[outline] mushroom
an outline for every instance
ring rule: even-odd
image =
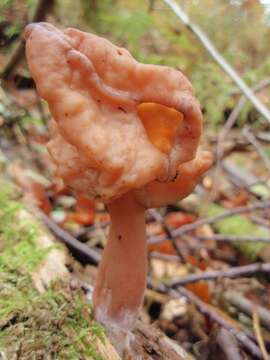
[[[29,24],[25,30],[27,62],[40,96],[47,101],[53,117],[50,124],[50,140],[48,148],[57,169],[56,175],[75,191],[104,202],[107,206],[111,217],[111,225],[108,239],[99,268],[93,298],[95,317],[109,329],[126,332],[133,328],[141,305],[146,284],[147,264],[147,249],[144,214],[147,208],[162,206],[181,199],[190,193],[211,164],[212,158],[208,152],[197,152],[200,137],[202,130],[202,117],[199,104],[194,96],[191,84],[181,72],[167,67],[143,64],[136,61],[127,50],[116,46],[103,38],[71,28],[61,31],[47,23]]]

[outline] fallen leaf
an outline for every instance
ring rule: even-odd
[[[167,225],[172,228],[176,228],[193,222],[196,220],[195,216],[182,212],[170,212],[166,217],[166,219],[165,220]]]
[[[70,221],[70,220],[82,225],[90,225],[94,223],[95,217],[95,202],[86,197],[82,195],[78,195],[77,197],[77,201],[75,207],[75,211],[68,214],[66,220],[66,221]]]
[[[173,246],[171,241],[169,240],[164,240],[163,242],[156,244],[149,244],[148,247],[148,251],[151,252],[157,252],[170,255],[174,255],[175,254],[175,250]]]
[[[175,318],[177,317],[184,316],[187,312],[187,299],[183,297],[182,297],[178,299],[172,299],[167,302],[164,306],[163,310],[160,316],[162,318],[160,319],[165,319],[171,321]]]
[[[195,267],[199,268],[200,270],[205,271],[207,268],[207,264],[204,260],[196,258],[195,257],[191,255],[187,255],[186,258],[186,259],[189,263]]]
[[[208,283],[204,281],[199,281],[199,282],[187,284],[186,287],[189,290],[196,295],[203,301],[207,303],[210,303],[210,296]]]
[[[170,279],[171,280],[187,275],[187,271],[186,267],[178,262],[168,261],[152,258],[150,262],[150,265],[152,273],[153,279],[158,280]]]

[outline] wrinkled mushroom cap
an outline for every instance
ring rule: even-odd
[[[202,119],[199,105],[193,94],[192,86],[182,73],[167,67],[141,64],[134,59],[126,49],[119,48],[103,38],[74,29],[60,31],[49,23],[29,24],[25,31],[27,61],[39,93],[48,103],[54,119],[50,125],[51,140],[48,145],[49,151],[57,167],[57,174],[68,186],[93,198],[108,202],[131,190],[137,191],[138,198],[154,196],[157,182],[159,191],[166,191],[166,186],[177,178],[179,167],[195,158],[202,129]],[[211,162],[205,155],[200,156],[198,172],[205,170]],[[159,203],[151,200],[148,204]]]

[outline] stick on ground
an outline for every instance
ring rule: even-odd
[[[241,360],[243,359],[240,353],[238,345],[235,338],[232,333],[224,328],[221,328],[218,333],[217,336],[216,340],[221,349],[222,349],[228,360]]]
[[[183,225],[183,226],[174,230],[171,230],[171,235],[174,237],[179,237],[198,228],[199,227],[206,224],[211,224],[228,217],[239,214],[248,213],[258,210],[262,210],[265,209],[270,208],[270,199],[265,201],[260,201],[250,205],[246,206],[239,207],[225,211],[221,214],[212,217],[201,219],[197,221],[190,224]],[[167,237],[163,235],[159,236],[151,237],[147,240],[149,244],[155,244],[164,241]]]
[[[198,274],[194,274],[187,276],[181,278],[168,284],[168,286],[174,288],[183,285],[203,280],[211,280],[221,278],[232,278],[246,276],[256,273],[266,272],[266,273],[270,272],[270,263],[255,263],[253,264],[230,268],[231,269],[220,271],[213,271],[203,272]]]

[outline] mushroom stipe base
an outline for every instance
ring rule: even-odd
[[[111,218],[111,225],[108,239],[99,268],[96,284],[93,297],[97,320],[107,325],[120,330],[127,331],[131,330],[135,323],[138,311],[142,303],[146,285],[147,263],[147,251],[145,221],[145,208],[137,202],[133,194],[129,193],[107,205]]]

